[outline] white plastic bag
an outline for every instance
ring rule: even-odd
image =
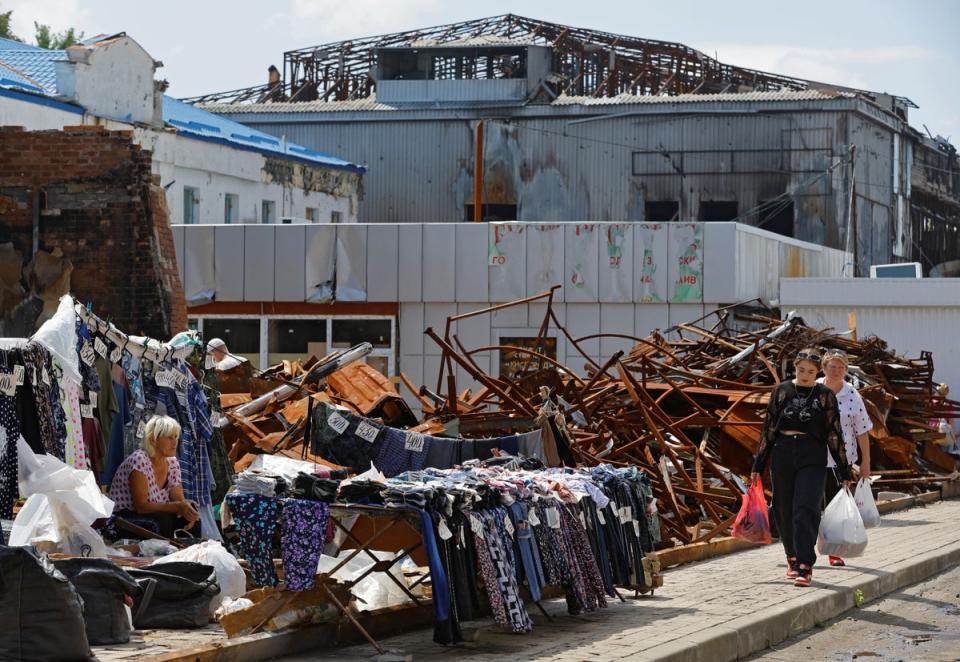
[[[24,506],[18,514],[11,531],[9,545],[16,546],[39,544],[47,551],[94,556],[107,556],[107,549],[101,537],[91,526],[97,519],[111,517],[114,505],[99,489],[92,472],[74,469],[53,456],[35,454],[21,436],[17,441],[20,494],[28,497]]]
[[[860,479],[857,484],[854,495],[854,498],[865,528],[873,528],[880,525],[880,515],[873,497],[869,479]]]
[[[212,616],[225,601],[238,598],[246,592],[246,576],[238,561],[218,541],[204,541],[155,560],[151,565],[155,564],[182,561],[201,563],[214,567],[216,574],[216,580],[221,592],[211,600],[209,612]]]
[[[867,534],[859,511],[855,501],[848,488],[842,488],[827,506],[822,517],[819,531],[817,548],[820,554],[850,558],[862,555],[867,545]]]

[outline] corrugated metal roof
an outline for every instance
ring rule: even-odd
[[[30,49],[18,48],[19,49],[0,50],[0,62],[19,73],[22,77],[43,88],[44,93],[52,96],[56,95],[56,78],[54,61],[66,59],[65,51],[34,48]]]
[[[240,103],[215,103],[201,104],[202,108],[213,113],[295,113],[328,112],[390,111],[397,110],[396,106],[381,103],[377,101],[375,95],[365,98],[341,101],[283,102],[273,102],[248,104]]]
[[[18,71],[0,62],[0,87],[8,89],[15,89],[25,91],[36,94],[45,94],[45,91],[41,87]]]
[[[363,173],[366,168],[321,152],[290,143],[285,146],[277,138],[165,95],[163,99],[163,120],[179,133],[206,140],[220,142],[270,155],[292,158],[325,166]],[[20,90],[49,97],[57,97],[56,78],[54,61],[66,59],[66,52],[30,47],[0,50],[0,87]],[[10,40],[0,40],[0,45],[6,45]]]
[[[28,43],[4,38],[0,38],[0,50],[44,50],[39,47]]]
[[[671,96],[622,95],[615,97],[560,96],[549,105],[554,106],[596,106],[728,102],[741,103],[782,101],[786,102],[828,100],[840,98],[855,98],[857,94],[845,92],[830,92],[811,89],[800,91],[783,91],[701,94],[690,94]],[[242,113],[297,113],[391,111],[418,107],[431,108],[438,107],[434,103],[394,105],[378,102],[374,94],[366,98],[345,101],[275,102],[247,104],[243,103],[216,103],[202,104],[203,108],[213,113],[237,114]],[[464,105],[475,106],[476,102],[465,102]]]
[[[743,103],[756,102],[825,100],[840,98],[855,98],[857,94],[842,92],[829,92],[813,89],[798,91],[770,91],[735,93],[689,94],[665,96],[620,95],[615,97],[561,96],[554,100],[551,105],[558,106],[578,105],[589,106],[652,104],[698,103],[713,102],[738,102]]]
[[[366,168],[318,151],[312,150],[293,143],[287,143],[285,152],[283,143],[275,137],[165,95],[163,99],[163,118],[166,123],[174,127],[178,132],[206,139],[230,143],[271,155],[292,157],[332,167],[350,170],[357,172],[365,172]]]

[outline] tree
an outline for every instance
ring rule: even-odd
[[[11,25],[11,20],[12,10],[4,12],[0,12],[0,38],[3,38],[18,41],[22,41],[12,32]]]
[[[52,32],[50,26],[34,22],[35,30],[35,41],[37,46],[48,49],[57,50],[61,50],[80,42],[83,39],[84,33],[77,34],[75,28],[71,28],[59,33]]]

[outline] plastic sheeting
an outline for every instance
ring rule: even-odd
[[[29,497],[14,521],[9,544],[13,546],[24,546],[40,543],[54,551],[95,556],[107,556],[107,549],[101,537],[91,526],[97,519],[111,517],[115,504],[101,492],[91,471],[74,469],[52,455],[36,455],[21,436],[17,441],[19,458],[20,494]]]
[[[79,358],[77,352],[77,343],[75,300],[69,295],[65,295],[61,298],[56,312],[53,317],[46,321],[34,335],[33,339],[42,344],[54,355],[63,371],[65,377],[79,384],[82,380],[79,367]]]

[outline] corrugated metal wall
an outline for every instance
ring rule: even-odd
[[[587,117],[544,106],[545,117],[512,117],[508,120],[487,120],[485,135],[485,203],[517,206],[517,220],[545,222],[645,221],[645,201],[678,201],[680,221],[719,220],[700,217],[700,204],[705,201],[736,201],[740,215],[788,191],[794,196],[795,238],[842,249],[847,242],[848,173],[845,165],[824,176],[827,168],[846,156],[849,141],[857,143],[858,245],[861,266],[892,261],[893,181],[892,131],[880,122],[849,110],[797,109],[775,113],[740,102],[717,112],[649,112],[631,114],[631,106],[603,110],[613,115]],[[276,135],[368,166],[359,218],[367,222],[459,222],[465,219],[465,205],[473,203],[474,119],[485,111],[472,108],[465,112],[387,111],[364,113],[311,113],[309,118],[295,113],[234,118]],[[510,115],[511,109],[487,109],[487,114]],[[741,221],[756,225],[760,219],[755,214]]]

